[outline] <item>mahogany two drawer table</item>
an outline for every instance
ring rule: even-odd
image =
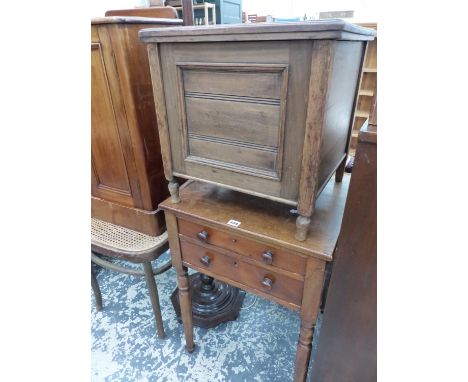
[[[306,241],[301,242],[294,239],[295,215],[287,205],[199,181],[190,181],[180,188],[180,203],[174,204],[169,199],[160,204],[165,213],[173,266],[176,268],[182,321],[184,326],[187,351],[192,352],[194,348],[191,299],[189,288],[188,267],[219,280],[285,306],[301,313],[301,327],[297,346],[294,381],[305,381],[309,364],[313,334],[319,309],[324,284],[326,263],[331,261],[340,228],[349,181],[346,175],[342,183],[330,182],[319,197]]]

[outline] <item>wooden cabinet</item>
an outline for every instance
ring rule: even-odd
[[[180,20],[131,18],[132,17],[105,17],[91,20],[91,137],[92,167],[91,176],[92,216],[142,232],[154,235],[159,234],[164,227],[160,216],[155,213],[158,203],[167,197],[166,184],[163,173],[161,153],[157,128],[146,46],[138,40],[138,31],[144,27],[157,27],[182,24]]]
[[[174,202],[180,201],[173,176],[202,180],[298,207],[298,214],[296,238],[301,241],[305,240],[316,198],[336,170],[337,180],[341,181],[347,152],[357,89],[366,43],[374,38],[374,31],[336,20],[315,22],[268,25],[241,25],[185,28],[145,29],[140,34],[141,39],[148,44],[159,129],[166,175]]]

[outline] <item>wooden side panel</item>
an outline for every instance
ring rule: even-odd
[[[116,114],[121,113],[114,105],[104,62],[101,43],[92,43],[91,62],[92,84],[91,88],[92,124],[92,155],[93,195],[127,205],[133,205],[132,195],[119,133],[119,123],[124,123],[124,116]]]
[[[158,27],[157,24],[123,24],[113,26],[112,42],[122,93],[134,155],[134,159],[139,181],[139,189],[141,194],[142,204],[138,207],[149,210],[155,210],[158,204],[168,196],[167,183],[164,176],[160,143],[149,66],[147,50],[146,45],[140,42],[138,35],[139,30],[145,27]]]
[[[164,215],[160,210],[157,214],[157,210],[149,211],[131,207],[127,207],[117,203],[113,203],[105,200],[94,197],[91,198],[91,217],[102,220],[143,233],[152,236],[157,236],[163,233],[165,229]]]
[[[335,260],[325,307],[318,350],[312,372],[312,381],[333,382],[337,381],[348,382],[373,382],[377,380],[377,156],[376,133],[361,131],[360,139],[357,149],[341,231],[334,256]]]
[[[325,117],[324,129],[322,133],[322,143],[320,165],[320,169],[318,177],[318,190],[321,191],[334,172],[336,168],[342,160],[347,150],[348,135],[352,126],[353,110],[354,102],[357,90],[362,58],[363,58],[365,43],[361,42],[347,41],[341,41],[336,43],[334,55],[333,66],[328,92],[328,96]]]
[[[313,47],[311,63],[311,72],[309,80],[309,89],[307,109],[307,115],[304,138],[304,143],[303,147],[298,202],[298,213],[302,216],[310,217],[314,210],[315,198],[317,190],[317,181],[319,169],[322,133],[325,121],[326,102],[330,76],[332,71],[333,56],[336,43],[335,41],[320,40],[313,43]]]

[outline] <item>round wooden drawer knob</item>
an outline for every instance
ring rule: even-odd
[[[198,233],[197,234],[198,239],[203,242],[207,242],[208,236],[208,232],[204,230]]]
[[[262,286],[269,290],[271,289],[273,284],[273,280],[267,276],[265,276],[261,282]]]
[[[267,264],[272,264],[273,260],[273,255],[271,251],[264,251],[262,255],[262,260]]]
[[[207,255],[204,256],[200,258],[200,263],[205,266],[208,267],[210,266],[211,262],[211,258]]]

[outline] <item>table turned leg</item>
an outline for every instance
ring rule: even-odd
[[[171,197],[171,202],[174,203],[178,203],[180,202],[179,189],[179,185],[175,180],[173,177],[169,182],[168,187]]]
[[[95,274],[93,270],[91,264],[91,283],[95,298],[96,306],[96,310],[101,312],[102,308],[102,297],[99,285]]]
[[[311,353],[313,336],[315,325],[304,321],[301,321],[301,328],[297,346],[295,366],[294,381],[299,382],[306,381],[307,374]]]
[[[186,345],[186,350],[190,353],[194,351],[195,346],[193,338],[192,306],[191,305],[190,290],[190,286],[187,267],[182,266],[182,268],[177,270],[178,285],[180,306],[181,312],[181,316],[184,328],[185,333]]]
[[[335,175],[335,182],[340,183],[338,182],[342,182],[343,177],[345,169],[347,159],[347,155],[340,164],[336,170]]]
[[[294,382],[302,382],[306,380],[311,353],[313,336],[318,314],[324,278],[325,268],[325,262],[310,258],[307,263],[305,275],[303,297],[301,307],[301,327],[297,347],[294,378]]]
[[[295,236],[296,240],[301,241],[305,241],[307,237],[307,234],[309,226],[311,221],[310,216],[299,215],[296,220],[296,229]]]
[[[165,211],[166,224],[171,255],[172,262],[177,274],[177,280],[179,292],[179,296],[181,311],[181,316],[185,334],[186,344],[186,348],[188,352],[193,352],[195,346],[193,338],[193,333],[192,312],[190,294],[190,286],[187,267],[183,266],[178,235],[178,226],[176,217],[171,212]]]

